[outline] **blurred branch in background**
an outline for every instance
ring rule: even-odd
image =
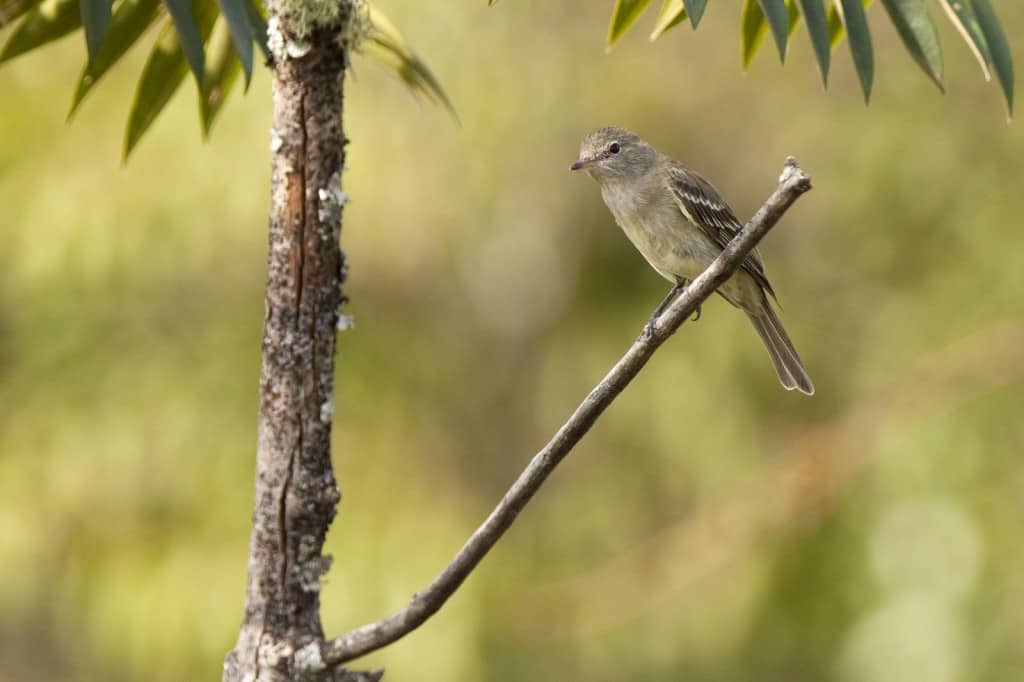
[[[779,185],[744,228],[705,271],[690,283],[654,324],[650,334],[642,334],[612,369],[588,395],[550,441],[531,461],[481,526],[477,529],[451,562],[423,592],[416,594],[404,609],[380,621],[363,626],[343,636],[325,643],[314,661],[336,665],[352,660],[392,643],[418,627],[437,611],[459,587],[504,533],[554,469],[591,428],[597,419],[640,371],[660,345],[665,342],[736,269],[795,201],[812,187],[809,176],[800,169],[795,159],[789,156],[779,179]]]
[[[697,513],[659,532],[595,570],[527,592],[506,604],[522,638],[570,637],[607,628],[633,619],[665,602],[665,597],[723,569],[780,532],[816,522],[836,506],[878,450],[877,437],[891,426],[906,425],[930,413],[951,407],[1018,380],[1024,375],[1024,322],[1012,321],[986,329],[937,352],[921,361],[909,374],[867,398],[830,423],[805,430],[768,464],[723,496],[720,502],[703,507]],[[538,629],[537,613],[545,613],[544,626]]]

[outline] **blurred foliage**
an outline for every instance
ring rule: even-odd
[[[1011,682],[1024,678],[1024,527],[1022,514],[1024,365],[1024,249],[1018,248],[1024,132],[994,123],[1002,112],[966,52],[946,59],[947,99],[915,73],[895,28],[883,22],[872,35],[877,63],[888,67],[870,110],[862,107],[853,65],[836,60],[823,98],[810,41],[790,41],[785,71],[769,59],[738,73],[735,15],[709,10],[696,33],[675,31],[653,45],[629,31],[611,55],[604,55],[605,3],[425,3],[391,0],[384,6],[442,74],[463,119],[459,130],[438,107],[419,106],[387,71],[358,61],[345,100],[350,155],[343,240],[352,268],[347,290],[357,327],[340,335],[334,456],[345,495],[327,547],[336,559],[323,592],[325,627],[333,635],[397,609],[436,574],[528,460],[631,342],[667,288],[613,225],[593,182],[567,172],[583,134],[603,124],[627,125],[711,178],[741,214],[749,215],[771,190],[787,153],[797,156],[816,184],[761,246],[788,326],[819,388],[813,400],[783,392],[747,320],[717,299],[668,343],[571,456],[450,604],[422,629],[367,660],[396,680],[703,680]],[[269,78],[256,69],[250,98],[227,101],[217,135],[199,145],[193,101],[178,89],[126,172],[115,154],[131,93],[148,52],[140,45],[106,76],[108,93],[83,102],[71,127],[54,101],[80,74],[83,46],[76,37],[3,67],[0,157],[0,662],[0,680],[215,680],[240,624],[251,516],[269,176]],[[1009,3],[1000,16],[1009,35],[1023,35],[1024,6]],[[945,21],[939,39],[957,40]]]
[[[123,144],[123,154],[126,159],[183,82],[189,68],[195,77],[199,99],[200,124],[206,136],[241,70],[247,90],[253,70],[253,42],[257,42],[266,59],[270,60],[265,10],[260,0],[97,0],[0,0],[0,30],[13,26],[0,52],[0,64],[38,49],[82,27],[87,49],[87,62],[82,71],[72,101],[69,120],[95,83],[113,66],[155,25],[161,26],[136,86]],[[439,81],[406,42],[396,27],[377,7],[368,6],[371,33],[363,46],[367,55],[388,66],[415,91],[446,106],[454,115],[454,109]]]
[[[874,77],[874,50],[865,11],[873,0],[821,0],[744,0],[740,21],[741,54],[744,68],[748,68],[769,29],[779,52],[780,61],[785,62],[790,39],[803,16],[823,83],[827,86],[831,63],[829,45],[833,50],[847,35],[851,54],[866,102],[870,98]],[[988,0],[936,0],[978,60],[986,80],[990,80],[990,69],[995,71],[1006,100],[1008,110],[1012,112],[1014,79],[1013,62],[1003,29]],[[882,4],[908,52],[940,90],[944,90],[942,56],[937,31],[924,0],[882,0]],[[663,0],[650,39],[652,43],[689,16],[695,30],[704,12],[707,0]],[[609,48],[634,24],[651,4],[651,0],[615,0],[608,31],[607,43]]]

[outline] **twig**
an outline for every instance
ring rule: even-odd
[[[829,421],[802,426],[780,451],[761,458],[761,464],[721,496],[700,504],[699,508],[593,569],[519,594],[501,613],[502,622],[512,620],[514,636],[525,641],[543,641],[556,647],[559,640],[607,631],[627,621],[637,621],[646,610],[666,609],[666,602],[684,590],[699,590],[709,577],[743,564],[740,559],[789,531],[819,527],[846,497],[864,470],[880,457],[879,438],[890,436],[893,428],[908,429],[937,413],[952,413],[975,398],[1024,379],[1024,321],[1013,320],[1000,323],[917,359],[906,372],[863,397]],[[535,615],[544,612],[542,623]]]
[[[382,620],[360,627],[342,636],[322,643],[320,652],[323,665],[336,665],[352,660],[392,643],[415,629],[440,609],[511,525],[516,517],[559,463],[583,437],[596,420],[639,372],[654,353],[740,265],[744,258],[777,222],[798,197],[811,188],[810,178],[798,165],[794,158],[788,157],[777,188],[744,228],[702,274],[693,280],[656,322],[649,337],[641,334],[628,351],[583,401],[545,447],[537,453],[484,522],[472,535],[452,560],[423,592],[415,594],[407,606]]]

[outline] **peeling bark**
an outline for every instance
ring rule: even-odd
[[[345,198],[340,185],[345,143],[341,120],[342,88],[347,55],[336,30],[315,29],[302,41],[303,51],[289,50],[290,42],[277,34],[274,73],[274,119],[271,137],[272,175],[268,262],[261,377],[256,489],[244,617],[236,647],[226,658],[223,675],[225,682],[252,681],[376,679],[318,665],[319,643],[324,639],[319,612],[320,577],[329,569],[331,558],[322,554],[323,543],[341,495],[331,465],[330,446],[336,328],[345,260],[339,244],[341,214]]]

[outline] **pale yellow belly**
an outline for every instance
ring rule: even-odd
[[[681,280],[692,280],[702,273],[720,253],[721,249],[696,228],[680,221],[671,220],[668,224],[655,224],[652,229],[617,221],[625,234],[652,267],[663,277],[674,284]],[[758,309],[760,302],[760,288],[746,272],[738,271],[718,289],[724,297],[735,305],[749,309]]]

